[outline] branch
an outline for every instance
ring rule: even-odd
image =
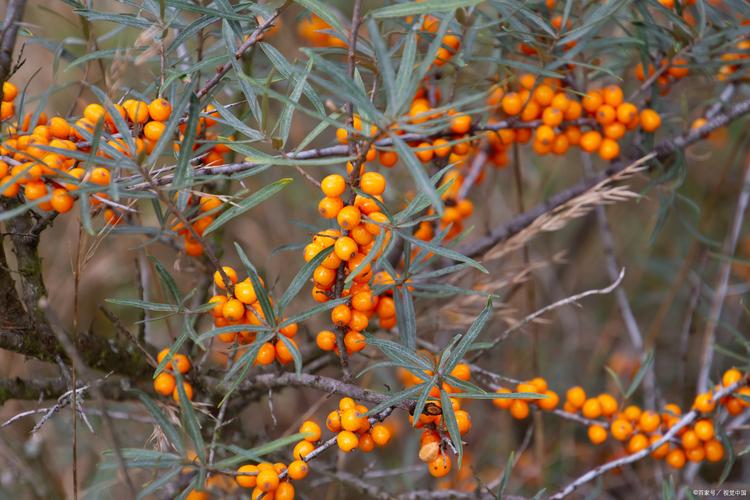
[[[5,16],[0,33],[0,86],[5,82],[12,72],[11,66],[13,53],[16,43],[19,24],[23,16],[26,4],[26,0],[9,0]],[[3,94],[2,89],[0,88],[0,98]]]
[[[710,370],[712,364],[714,351],[714,342],[717,328],[721,315],[727,291],[731,269],[733,263],[731,258],[734,254],[750,197],[750,162],[745,167],[744,179],[733,218],[731,229],[727,235],[723,245],[722,252],[725,258],[721,265],[708,319],[704,331],[701,364],[698,380],[698,390],[704,393],[707,389]]]
[[[245,52],[261,40],[264,32],[271,28],[285,6],[278,10],[270,17],[257,27],[248,38],[238,48],[234,55],[235,60],[239,60]],[[232,62],[228,61],[218,69],[212,78],[208,80],[204,86],[195,93],[199,99],[205,96],[212,88],[216,86],[232,67]]]
[[[47,400],[56,399],[70,391],[67,381],[62,377],[43,379],[25,380],[17,377],[15,378],[0,379],[0,405],[10,400]],[[133,399],[137,396],[123,388],[120,381],[107,379],[96,383],[108,400],[122,400]]]

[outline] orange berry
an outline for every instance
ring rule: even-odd
[[[529,414],[529,406],[527,402],[523,400],[514,399],[510,406],[510,412],[513,418],[520,420],[525,419]]]
[[[471,416],[467,411],[463,410],[455,410],[455,416],[460,434],[463,435],[467,433],[471,430],[472,424]]]
[[[355,206],[346,206],[341,209],[337,215],[337,221],[342,228],[346,230],[351,229],[359,224],[361,219],[361,213],[359,209]],[[347,259],[342,259],[343,260],[349,260]]]
[[[468,115],[455,115],[451,118],[450,125],[451,131],[456,134],[464,134],[468,133],[471,128],[471,117]]]
[[[326,427],[332,432],[337,432],[341,431],[341,415],[338,410],[334,410],[328,414],[326,421]]]
[[[323,218],[330,219],[336,218],[344,206],[344,204],[341,198],[335,197],[325,197],[321,199],[318,205],[318,210],[320,214]]]
[[[255,364],[262,365],[269,365],[273,362],[276,357],[276,350],[273,344],[269,342],[265,342],[260,348],[256,356]]]
[[[164,123],[157,121],[150,121],[144,126],[143,131],[144,136],[148,139],[154,141],[158,141],[166,129],[166,125]]]
[[[422,163],[428,163],[433,159],[435,152],[432,148],[432,144],[428,142],[422,142],[418,144],[417,149],[415,153]]]
[[[336,346],[336,337],[334,333],[328,330],[324,330],[319,332],[316,338],[316,343],[319,348],[324,351],[332,351]]]
[[[88,121],[94,124],[103,119],[106,113],[104,107],[97,103],[93,103],[88,105],[84,108],[83,115]]]
[[[698,421],[694,424],[693,429],[697,437],[702,441],[709,441],[714,438],[715,433],[713,423],[707,419],[703,419]]]
[[[259,472],[256,478],[257,483],[257,487],[262,491],[267,492],[278,489],[279,483],[279,478],[278,474],[275,470],[271,469],[267,469]]]
[[[109,185],[110,181],[110,172],[106,168],[102,167],[95,167],[90,174],[89,181],[94,184],[98,185],[103,186]]]
[[[615,85],[609,85],[602,90],[602,95],[604,102],[608,105],[612,107],[616,107],[620,105],[623,101],[624,95],[622,90],[619,86]]]
[[[291,482],[285,481],[287,482],[281,482],[275,490],[273,490],[273,500],[293,500],[295,497],[295,489]],[[261,498],[265,499],[264,500],[268,498],[269,494],[267,494]]]
[[[604,138],[601,143],[599,147],[598,153],[601,158],[606,161],[610,161],[618,157],[620,152],[620,147],[618,143],[614,140],[609,138]]]
[[[533,98],[539,105],[544,106],[549,106],[554,98],[555,92],[549,85],[543,84],[537,87],[533,92]]]
[[[699,446],[685,451],[687,459],[691,461],[696,463],[701,462],[705,459],[705,450],[703,446]]]
[[[56,188],[53,192],[50,201],[53,209],[59,213],[65,213],[70,211],[74,204],[74,200],[72,196],[69,195],[67,190],[62,188]]]
[[[168,396],[172,394],[175,389],[176,385],[175,377],[171,373],[161,372],[154,380],[153,385],[155,392],[163,396]]]
[[[658,429],[661,423],[661,418],[658,413],[651,411],[645,411],[641,413],[639,419],[638,424],[641,430],[647,433],[651,433]]]
[[[626,420],[618,418],[613,421],[610,426],[610,431],[613,437],[614,438],[619,441],[625,441],[632,434],[633,430],[631,423]]]
[[[175,353],[171,360],[171,366],[182,374],[186,374],[191,368],[191,364],[187,356],[183,354]]]
[[[704,393],[697,395],[694,401],[693,408],[700,412],[704,413],[708,413],[712,412],[715,408],[716,404],[713,400],[713,395],[710,393]]]
[[[592,114],[596,112],[598,108],[602,105],[604,101],[602,95],[599,91],[594,90],[587,93],[583,98],[581,103],[583,108],[588,112]]]
[[[735,368],[731,368],[733,369],[728,370],[723,374],[722,379],[722,384],[724,387],[728,387],[742,380],[743,376],[742,372]]]
[[[2,85],[2,93],[3,91],[2,100],[4,102],[12,102],[16,97],[18,92],[16,86],[10,82],[4,81]]]
[[[352,318],[352,312],[350,308],[345,304],[340,304],[332,309],[331,314],[331,321],[337,326],[342,327],[348,325]]]
[[[721,442],[715,439],[713,439],[707,442],[706,442],[704,446],[706,459],[710,462],[717,462],[723,459],[724,453],[724,448]]]
[[[157,98],[148,104],[148,111],[151,119],[159,122],[163,122],[168,120],[171,114],[172,108],[171,104],[165,99],[161,98]]]
[[[586,396],[585,392],[582,388],[577,386],[569,389],[566,392],[566,401],[572,405],[577,408],[581,408],[586,401]]]
[[[595,445],[603,443],[607,438],[607,432],[605,428],[599,425],[592,425],[588,427],[587,433],[590,441]]]
[[[349,452],[356,448],[359,444],[359,440],[356,434],[350,431],[345,430],[338,433],[336,441],[338,446],[341,450],[345,452]]]
[[[653,132],[659,128],[661,124],[661,118],[659,114],[652,109],[643,109],[640,113],[640,120],[641,126],[644,131],[649,133]]]
[[[650,443],[648,438],[643,434],[638,433],[632,436],[629,441],[627,445],[627,449],[628,453],[633,454],[637,453],[642,450],[649,446]]]
[[[667,454],[666,459],[667,464],[673,468],[677,469],[681,469],[686,464],[686,458],[685,454],[682,449],[677,448],[671,451]]]
[[[601,406],[599,400],[596,398],[591,398],[586,400],[582,407],[582,415],[587,418],[592,419],[598,419],[601,415]]]
[[[632,103],[628,102],[624,102],[617,106],[616,111],[617,121],[622,124],[626,125],[631,122],[638,117],[638,110],[636,106]]]
[[[183,382],[183,388],[188,400],[192,401],[193,397],[193,389],[191,385],[187,382]],[[179,391],[177,387],[175,387],[172,394],[173,398],[175,402],[179,403],[180,399]]]
[[[521,111],[523,106],[523,102],[518,94],[514,92],[510,92],[503,97],[502,102],[502,108],[505,113],[511,116],[518,115]]]
[[[303,440],[298,442],[295,446],[293,450],[293,457],[297,460],[302,460],[311,452],[316,448],[312,441],[307,440]]]
[[[346,191],[346,182],[343,176],[337,174],[333,174],[325,177],[321,182],[321,190],[326,196],[334,198],[339,197]]]
[[[343,261],[348,261],[354,257],[358,252],[358,246],[355,240],[349,237],[345,236],[337,239],[335,243],[334,250],[337,257]]]
[[[236,271],[232,268],[228,266],[223,266],[222,269],[224,273],[227,277],[233,284],[237,284],[237,275]],[[217,287],[223,290],[227,289],[226,288],[223,277],[219,271],[216,271],[213,276],[214,282]]]
[[[382,424],[378,423],[374,425],[370,431],[372,438],[376,445],[380,446],[384,446],[388,444],[392,436],[390,429],[386,426]]]
[[[240,487],[247,488],[255,488],[257,483],[258,466],[252,464],[248,464],[242,466],[237,469],[237,472],[240,473],[253,474],[251,475],[240,475],[236,476],[235,480]]]
[[[592,130],[586,132],[581,136],[580,141],[580,146],[583,151],[590,153],[598,150],[602,142],[601,134],[597,131]]]
[[[222,309],[222,313],[223,317],[229,321],[240,321],[245,315],[245,308],[242,302],[236,299],[229,299],[223,304]]]
[[[683,433],[681,439],[681,443],[684,449],[689,450],[697,447],[701,445],[700,439],[695,431],[691,429],[689,429]]]
[[[607,393],[603,393],[596,397],[600,403],[602,411],[602,415],[606,417],[612,416],[618,409],[618,404],[614,397]]]
[[[386,187],[386,181],[383,175],[376,172],[365,172],[360,179],[360,189],[365,193],[373,196],[382,195]]]
[[[145,102],[129,99],[124,101],[122,105],[126,112],[129,119],[134,123],[138,123],[142,124],[148,121],[149,117],[148,105]]]
[[[308,475],[309,471],[309,466],[305,461],[301,460],[295,460],[289,464],[287,471],[288,477],[293,480],[299,480],[304,479]]]
[[[597,122],[604,126],[608,125],[612,123],[616,120],[616,113],[615,108],[609,105],[605,104],[597,108],[596,114],[596,118]]]
[[[540,393],[548,397],[541,399],[537,400],[538,407],[543,410],[548,411],[552,411],[558,406],[559,402],[559,397],[555,391],[547,390]]]
[[[439,478],[444,477],[449,474],[452,466],[451,460],[449,456],[440,452],[433,460],[429,462],[428,467],[429,473],[434,477]]]

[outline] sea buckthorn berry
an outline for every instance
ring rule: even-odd
[[[596,118],[597,122],[604,126],[608,125],[612,123],[616,120],[616,113],[615,108],[609,105],[605,104],[597,108],[596,114]]]
[[[649,446],[649,439],[643,434],[638,433],[632,436],[628,442],[627,447],[628,453],[633,454],[637,453],[642,450]]]
[[[583,98],[581,103],[583,108],[588,112],[594,114],[597,110],[604,102],[601,92],[595,90],[587,93]]]
[[[702,441],[709,441],[714,438],[715,433],[714,431],[714,427],[711,421],[704,419],[698,421],[694,424],[693,429],[698,438]]]
[[[651,456],[656,459],[661,459],[665,457],[668,453],[670,448],[669,442],[665,442],[651,452]],[[652,434],[649,438],[649,445],[653,445],[663,438],[660,434]]]
[[[256,356],[255,364],[262,365],[269,365],[273,362],[276,357],[276,350],[273,344],[269,342],[265,342],[260,348]]]
[[[235,299],[228,299],[222,307],[222,313],[223,317],[229,321],[240,321],[245,315],[245,308],[243,304],[239,300]]]
[[[392,436],[390,429],[386,426],[377,422],[376,424],[372,426],[370,433],[376,445],[380,446],[384,446],[388,444]]]
[[[710,393],[703,393],[696,396],[693,406],[693,408],[700,412],[704,413],[708,413],[712,412],[715,408],[716,404],[713,400],[713,395]]]
[[[103,119],[105,115],[105,111],[104,107],[99,104],[93,103],[88,105],[84,108],[83,115],[88,121],[94,124]]]
[[[426,163],[430,162],[433,158],[435,153],[432,148],[432,144],[428,142],[422,142],[418,144],[417,149],[415,153],[422,163]]]
[[[59,213],[65,213],[71,210],[74,204],[74,200],[72,196],[69,195],[67,190],[62,188],[56,188],[53,192],[50,201],[53,209]]]
[[[340,304],[332,309],[331,314],[331,321],[337,326],[342,327],[348,325],[352,318],[352,312],[350,308],[345,304]]]
[[[692,449],[686,450],[686,456],[689,461],[697,463],[702,462],[705,458],[705,450],[701,445]]]
[[[724,456],[724,447],[722,443],[716,439],[712,439],[705,443],[704,447],[705,453],[705,458],[710,462],[717,462],[722,460]]]
[[[364,417],[362,417],[356,408],[349,408],[345,410],[342,410],[341,417],[341,424],[342,428],[346,431],[350,431],[354,432],[360,429],[363,424]]]
[[[598,445],[606,441],[607,437],[607,432],[605,428],[599,425],[592,425],[588,427],[587,433],[589,439],[594,445]]]
[[[684,449],[689,450],[697,447],[701,445],[700,439],[695,431],[689,428],[687,431],[683,433],[681,439],[681,443]]]
[[[615,85],[609,85],[602,90],[602,96],[605,103],[610,106],[615,107],[619,106],[623,101],[624,95],[622,90],[619,86]]]
[[[543,410],[548,411],[552,411],[558,406],[559,402],[559,397],[557,393],[550,390],[546,390],[541,393],[546,396],[546,398],[537,400],[538,407]]]
[[[153,385],[155,392],[163,396],[168,396],[172,394],[176,386],[175,378],[171,373],[161,372],[154,380]]]
[[[187,356],[183,354],[175,353],[171,360],[171,366],[182,374],[186,373],[190,370],[191,366],[190,362]]]
[[[193,396],[193,389],[191,385],[187,382],[183,382],[183,388],[188,400],[192,402]],[[172,394],[174,402],[180,403],[180,396],[179,391],[177,387],[175,387]]]
[[[346,182],[343,176],[336,174],[332,174],[325,177],[321,182],[321,189],[325,196],[334,198],[339,197],[346,191]]]
[[[278,486],[273,492],[273,500],[293,500],[295,497],[295,489],[293,485],[288,481],[286,482],[281,482]],[[267,495],[261,498],[265,499],[269,496]]]
[[[603,393],[596,397],[600,403],[602,411],[602,415],[606,417],[612,416],[617,411],[618,407],[618,403],[614,397],[607,393]]]
[[[545,125],[540,125],[536,130],[535,135],[535,139],[537,142],[546,146],[552,144],[555,137],[555,133],[551,126]]]
[[[456,115],[451,118],[450,125],[451,131],[456,134],[466,134],[471,128],[471,117],[468,115]]]
[[[324,331],[319,332],[316,338],[316,343],[319,348],[324,351],[332,351],[336,346],[336,337],[334,333],[325,329]]]
[[[638,423],[639,427],[642,431],[647,433],[651,433],[658,429],[661,423],[661,419],[658,413],[651,411],[643,411],[640,416]]]
[[[257,486],[261,491],[268,492],[277,489],[279,485],[279,478],[278,474],[275,470],[271,469],[267,469],[259,472],[256,478]]]
[[[382,195],[386,187],[386,181],[383,175],[376,172],[365,172],[360,179],[360,189],[367,194],[375,196],[378,195]]]
[[[571,388],[566,391],[566,401],[576,408],[581,408],[586,401],[586,395],[584,390],[581,387],[578,386]]]
[[[142,124],[148,121],[149,117],[149,112],[147,103],[131,99],[124,101],[122,105],[126,112],[129,119],[134,123]]]
[[[676,448],[678,449],[671,450],[667,455],[665,460],[670,467],[677,469],[683,468],[686,462],[686,458],[685,454],[682,449]]]
[[[301,433],[307,434],[304,439],[310,442],[315,442],[319,440],[321,436],[321,430],[317,423],[309,420],[306,421],[300,426],[299,431]]]
[[[380,151],[378,157],[380,163],[383,167],[390,168],[394,166],[398,161],[398,153],[391,151]]]
[[[452,464],[450,458],[447,454],[439,453],[434,459],[429,462],[428,468],[429,472],[433,477],[440,478],[444,477],[450,473]]]
[[[354,257],[358,252],[358,246],[355,240],[349,237],[341,237],[336,240],[334,248],[334,251],[337,257],[343,261],[348,261]]]
[[[464,363],[459,363],[451,370],[450,375],[460,380],[465,381],[469,381],[471,377],[471,368],[468,364]]]
[[[291,338],[295,337],[298,331],[298,323],[291,323],[279,328],[279,332],[286,337]]]
[[[5,102],[12,102],[16,98],[17,94],[17,87],[10,82],[4,81],[2,85],[2,90],[3,94],[2,101]]]
[[[622,124],[627,124],[633,121],[638,115],[638,110],[636,106],[632,103],[628,102],[624,102],[617,106],[616,111],[617,120]]]
[[[359,441],[358,446],[358,450],[364,453],[368,453],[372,451],[376,446],[374,440],[369,432],[363,432],[358,437]]]
[[[323,218],[330,219],[336,218],[344,206],[343,199],[336,197],[325,197],[320,200],[318,206],[318,210],[320,214]]]
[[[601,415],[601,406],[599,400],[595,398],[591,398],[586,400],[582,407],[581,411],[583,416],[590,419],[598,419]]]
[[[542,119],[543,123],[554,128],[562,123],[564,117],[563,113],[560,109],[553,107],[548,107],[543,111],[542,115]]]
[[[520,420],[525,419],[529,414],[529,406],[527,402],[523,400],[513,399],[509,409],[511,414],[513,418]]]
[[[301,460],[295,460],[290,463],[287,470],[288,477],[293,480],[299,480],[304,479],[308,475],[309,471],[309,466],[305,461]]]
[[[252,283],[249,279],[242,282],[236,284],[234,288],[234,295],[241,303],[246,304],[251,304],[257,300],[257,296]]]
[[[359,440],[356,434],[350,431],[345,430],[338,433],[336,441],[338,446],[341,450],[345,452],[349,452],[356,448],[359,444]]]
[[[237,283],[237,275],[236,271],[232,268],[228,266],[223,266],[222,268],[224,273],[227,277],[233,284]],[[225,290],[226,288],[223,277],[219,271],[216,271],[213,276],[215,285],[220,289]]]
[[[661,124],[661,118],[659,114],[652,109],[643,109],[640,113],[640,123],[643,130],[647,132],[653,132],[659,128]]]
[[[743,377],[742,372],[735,368],[731,368],[733,369],[728,370],[723,374],[722,379],[722,384],[724,387],[728,387],[740,381]]]
[[[631,423],[626,420],[618,418],[613,421],[610,426],[610,431],[615,439],[619,441],[624,441],[629,438],[633,431]]]
[[[293,456],[296,460],[300,460],[304,459],[307,455],[315,449],[315,447],[312,441],[304,440],[298,442],[295,446],[293,450]]]
[[[592,130],[584,133],[580,138],[580,146],[583,151],[591,153],[598,150],[602,142],[601,134],[597,131]]]
[[[361,219],[361,213],[359,209],[355,206],[347,206],[342,208],[337,215],[337,221],[343,229],[348,230],[358,225]],[[342,260],[348,260],[347,258]]]
[[[172,108],[171,104],[165,99],[161,98],[157,98],[152,101],[148,105],[148,111],[151,119],[159,122],[163,122],[168,120],[171,114]]]
[[[620,147],[618,143],[614,140],[609,138],[604,138],[601,143],[599,147],[598,154],[603,160],[608,161],[612,160],[618,157],[620,152]]]
[[[503,111],[507,114],[512,116],[517,115],[521,112],[524,103],[521,98],[518,94],[514,92],[510,92],[503,97],[501,103]]]
[[[248,464],[240,467],[237,470],[238,473],[245,473],[249,475],[237,475],[235,480],[240,487],[247,488],[255,488],[257,483],[258,466],[252,464]]]
[[[102,167],[95,167],[90,174],[89,181],[94,184],[98,185],[103,186],[109,185],[110,181],[110,172],[106,168]]]
[[[166,128],[165,124],[161,122],[157,121],[150,121],[144,126],[143,133],[146,138],[153,141],[158,141],[163,134]]]
[[[472,424],[471,416],[467,411],[463,410],[455,410],[455,416],[460,435],[463,435],[467,433],[471,430]]]
[[[334,410],[329,413],[326,420],[326,427],[332,432],[337,432],[341,431],[341,415],[338,410]]]

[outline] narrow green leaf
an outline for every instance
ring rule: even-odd
[[[333,252],[334,247],[330,246],[319,252],[315,257],[305,264],[295,276],[279,301],[279,310],[283,311],[286,307],[300,291],[305,285],[315,270],[320,264],[324,260]]]
[[[455,413],[448,393],[440,388],[440,393],[442,413],[442,419],[446,426],[452,442],[458,453],[458,468],[461,468],[463,456],[463,445]]]
[[[480,4],[484,0],[430,0],[423,2],[408,2],[386,6],[370,11],[368,15],[374,18],[384,18],[403,17],[420,14],[430,14],[438,12],[443,12],[452,11],[459,8],[471,7]]]

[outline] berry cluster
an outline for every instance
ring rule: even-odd
[[[222,200],[218,197],[214,195],[202,195],[198,198],[197,207],[197,214],[192,220],[190,225],[197,235],[202,236],[204,232],[215,219],[215,215],[220,211],[223,206]],[[172,228],[176,233],[184,238],[184,248],[187,255],[194,257],[200,257],[204,252],[204,248],[200,241],[196,240],[193,236],[192,232],[180,222]],[[188,203],[189,207],[193,210],[192,203]],[[195,198],[191,197],[190,202]]]
[[[326,421],[326,427],[332,432],[337,433],[336,444],[342,451],[347,452],[357,449],[365,453],[372,451],[377,446],[384,446],[388,444],[392,435],[391,430],[385,425],[381,423],[373,423],[366,415],[368,408],[355,402],[352,398],[344,397],[339,402],[339,409],[331,411],[328,415]],[[298,451],[302,458],[314,448],[307,447],[299,449],[295,446],[295,458]],[[300,442],[298,447],[304,443]]]
[[[214,273],[214,285],[227,293],[214,295],[209,299],[209,303],[214,304],[210,312],[214,319],[214,325],[219,328],[236,325],[253,325],[258,326],[264,323],[266,318],[257,296],[257,291],[249,277],[238,283],[238,275],[234,268],[227,266],[222,266],[223,272],[232,284],[226,284],[219,270]],[[282,341],[277,336],[261,345],[255,359],[255,364],[262,365],[271,365],[275,359],[282,365],[292,362],[294,358],[290,348]],[[243,345],[251,344],[256,338],[256,332],[245,330],[234,332],[219,333],[218,339],[225,343],[232,344],[236,342]],[[298,323],[291,323],[279,329],[279,334],[283,335],[293,346],[298,347],[294,339],[298,331]],[[259,278],[261,285],[265,286],[261,278]],[[241,351],[236,352],[240,355]]]
[[[340,229],[326,229],[315,234],[311,243],[304,248],[304,258],[307,263],[323,252],[327,254],[313,272],[313,298],[318,302],[325,302],[340,297],[351,297],[349,303],[336,305],[331,311],[331,322],[345,333],[343,340],[348,353],[358,352],[366,347],[365,338],[362,333],[367,327],[372,316],[377,313],[382,328],[387,329],[395,325],[395,306],[391,297],[376,295],[370,286],[373,276],[371,262],[378,257],[390,238],[390,231],[381,226],[389,221],[381,210],[382,196],[386,188],[386,180],[382,174],[362,169],[357,185],[362,194],[352,194],[350,203],[345,204],[342,198],[347,190],[347,181],[343,176],[333,173],[322,180],[321,187],[324,197],[319,204],[319,212],[325,219],[335,219]],[[338,352],[336,335],[327,329],[317,335],[317,344],[322,350]],[[348,275],[352,281],[350,288],[342,289],[343,281]],[[385,230],[382,244],[375,249],[376,239]]]
[[[530,405],[535,405],[540,409],[546,411],[551,411],[558,407],[559,401],[559,397],[557,393],[549,389],[547,381],[541,377],[536,377],[526,382],[522,382],[516,385],[516,393],[534,393],[543,395],[547,397],[541,399],[509,398],[502,398],[494,399],[493,403],[496,407],[509,410],[512,417],[521,421],[530,415]],[[504,394],[513,394],[512,390],[505,388],[498,388],[495,393]]]
[[[291,479],[303,479],[307,474],[309,469],[305,462],[297,460],[289,464],[279,463],[262,462],[256,465],[249,464],[238,467],[236,481],[241,488],[253,489],[251,499],[293,500],[295,496],[295,489],[291,483]]]
[[[176,376],[171,372],[176,371],[183,375],[187,374],[191,368],[191,364],[187,356],[176,352],[165,366],[165,370],[155,377],[153,384],[155,392],[166,397],[171,395],[175,402],[179,402],[180,395],[176,383]],[[183,387],[188,400],[192,400],[193,396],[193,389],[190,383],[183,381]],[[158,353],[157,362],[160,363],[170,354],[170,348],[165,348]]]
[[[11,199],[21,195],[26,202],[36,202],[41,210],[62,213],[70,211],[81,194],[77,192],[81,187],[90,188],[89,205],[98,210],[103,204],[105,222],[115,225],[123,220],[122,210],[109,203],[107,193],[95,191],[110,185],[112,178],[110,167],[103,165],[86,167],[73,152],[89,153],[92,146],[92,137],[100,126],[102,133],[96,156],[109,161],[119,155],[135,157],[144,154],[150,154],[167,129],[167,123],[172,113],[172,106],[166,99],[158,98],[150,102],[131,99],[113,105],[117,119],[101,104],[93,103],[87,105],[78,119],[70,120],[60,117],[49,118],[41,111],[35,121],[32,114],[27,114],[20,125],[13,123],[6,128],[7,136],[0,146],[0,194]],[[198,121],[196,135],[211,144],[218,137],[208,129],[215,123],[216,109],[209,104]],[[15,112],[13,101],[17,93],[16,87],[8,81],[3,83],[2,122],[12,118]],[[224,154],[230,151],[227,145],[215,142],[200,159],[204,165],[224,164]],[[202,248],[193,240],[186,238],[185,245],[186,253],[195,256],[202,254]],[[172,146],[178,152],[184,137],[186,123],[180,123]],[[134,148],[133,152],[123,134],[132,136]],[[128,130],[120,130],[117,123],[121,118]]]

